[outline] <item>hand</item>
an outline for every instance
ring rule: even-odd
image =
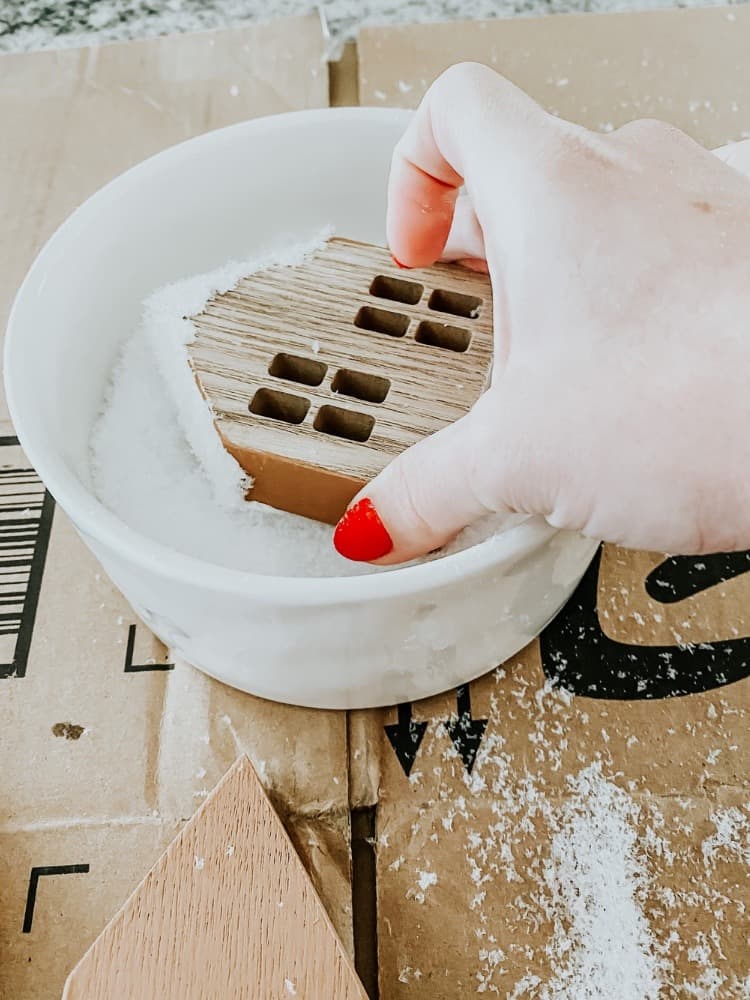
[[[466,417],[403,453],[367,486],[336,530],[336,546],[345,556],[386,563],[402,562],[437,548],[484,514],[511,511],[544,515],[550,524],[632,547],[687,554],[750,548],[750,180],[750,141],[709,153],[676,128],[654,121],[636,121],[606,136],[554,118],[502,77],[480,65],[456,65],[435,81],[394,154],[389,185],[388,240],[395,258],[408,267],[428,266],[441,257],[489,269],[494,293],[495,358],[492,385]]]

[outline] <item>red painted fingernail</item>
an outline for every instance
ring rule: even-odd
[[[397,266],[401,269],[410,269],[408,265],[406,265],[401,262],[391,253],[391,255],[392,259]]]
[[[352,506],[343,516],[336,527],[334,534],[334,545],[339,554],[351,560],[361,562],[370,562],[388,555],[393,550],[393,543],[378,514],[371,500],[364,498]]]

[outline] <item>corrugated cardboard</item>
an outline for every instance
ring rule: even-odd
[[[269,705],[217,684],[184,664],[174,663],[107,580],[32,472],[12,436],[3,400],[6,437],[0,441],[0,719],[3,765],[0,786],[0,996],[15,999],[57,997],[71,967],[241,751],[247,752],[259,770],[346,945],[351,948],[346,716]],[[197,133],[254,115],[327,105],[328,84],[320,19],[312,16],[239,30],[156,40],[85,50],[0,56],[0,328],[4,326],[13,293],[40,244],[71,209],[118,172],[162,148]]]
[[[359,41],[359,103],[414,108],[431,81],[451,64],[466,60],[483,62],[505,75],[551,111],[593,129],[609,130],[635,118],[655,117],[670,121],[709,146],[750,135],[749,110],[750,65],[747,59],[750,7],[741,6],[601,15],[584,14],[468,23],[362,29]]]
[[[698,984],[706,966],[722,985],[716,997],[743,997],[748,969],[747,930],[748,883],[740,849],[725,848],[709,860],[704,853],[718,827],[747,808],[749,679],[686,697],[651,700],[607,700],[549,690],[550,664],[544,671],[537,642],[500,671],[470,686],[473,725],[484,729],[471,774],[458,751],[470,749],[471,724],[448,731],[458,712],[455,695],[412,706],[414,722],[427,724],[408,779],[385,732],[380,739],[377,871],[381,996],[467,997],[481,985],[509,996],[526,975],[546,982],[566,963],[550,963],[546,951],[563,937],[543,909],[550,896],[543,880],[544,865],[550,861],[552,836],[571,796],[570,779],[580,782],[592,766],[626,793],[635,810],[648,887],[643,903],[655,941],[664,949],[668,963],[665,981],[683,989]],[[641,596],[643,576],[637,567],[609,567],[599,577],[599,617],[624,589]],[[720,649],[704,656],[674,646],[671,651],[677,690],[684,676],[711,664],[703,683],[716,684],[725,665]],[[629,620],[628,653],[638,659],[641,643],[651,643],[654,603],[641,599]],[[591,636],[581,642],[572,666],[583,667],[596,653]],[[750,635],[749,617],[736,609],[730,620],[743,636]],[[740,672],[750,671],[750,639],[745,639]],[[684,617],[700,622],[701,614],[683,603]],[[745,609],[750,597],[750,580],[742,578]],[[424,873],[434,873],[437,882],[425,889]],[[746,836],[748,818],[745,812],[737,836]],[[396,723],[396,713],[389,713],[383,723]],[[520,996],[539,996],[532,988]]]
[[[574,819],[590,830],[602,816],[576,792],[586,782],[595,803],[620,788],[637,834],[645,881],[641,903],[663,961],[660,996],[746,998],[750,987],[748,839],[750,835],[750,741],[750,556],[679,560],[605,547],[566,609],[542,637],[505,667],[460,692],[382,713],[360,713],[351,728],[360,760],[352,773],[364,798],[376,802],[379,996],[435,1000],[485,993],[505,997],[583,997],[576,929],[558,915],[548,881],[553,844],[575,846]],[[750,7],[725,9],[538,19],[364,30],[359,39],[360,102],[415,107],[432,79],[450,63],[474,59],[497,68],[558,114],[606,131],[634,117],[657,116],[674,122],[709,146],[750,135]],[[616,972],[604,997],[632,996],[617,974],[628,974],[627,925],[624,921],[599,957]],[[572,855],[585,866],[599,849],[608,863],[613,846],[595,838]],[[610,909],[621,895],[609,888]],[[568,943],[568,955],[554,954]]]
[[[438,1000],[484,994],[533,998],[568,971],[568,996],[580,1000],[565,962],[546,948],[576,939],[564,921],[556,927],[545,867],[553,852],[596,826],[596,802],[615,794],[617,837],[637,828],[645,878],[641,905],[664,958],[662,996],[737,998],[748,995],[748,877],[741,861],[747,829],[750,686],[750,563],[745,555],[681,561],[606,547],[566,609],[545,634],[504,668],[457,692],[384,712],[320,713],[274,706],[232,691],[169,658],[103,577],[56,510],[43,572],[39,570],[49,512],[32,482],[27,548],[37,555],[23,571],[24,606],[8,605],[14,628],[0,639],[0,678],[0,699],[4,776],[0,786],[0,996],[56,997],[71,966],[241,750],[259,769],[346,945],[356,944],[358,968],[373,996]],[[0,184],[0,310],[6,305],[36,246],[68,209],[118,169],[191,132],[263,111],[326,103],[319,22],[309,19],[234,33],[135,44],[99,52],[13,57],[0,77],[0,116],[12,123],[14,142],[0,148],[0,173],[16,185],[14,197]],[[468,57],[496,65],[559,114],[602,129],[645,114],[669,118],[712,146],[750,132],[750,8],[369,29],[332,76],[333,98],[413,106],[441,67]],[[121,119],[107,136],[117,151],[88,149],[114,106]],[[67,98],[52,96],[52,73],[64,65],[72,77]],[[618,857],[602,836],[578,858]],[[1,447],[11,472],[25,465],[15,445]],[[32,884],[36,890],[30,930],[24,933]],[[90,65],[97,67],[94,90],[85,81]],[[79,122],[71,140],[64,118]]]

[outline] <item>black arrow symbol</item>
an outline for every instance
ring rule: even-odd
[[[446,723],[447,731],[469,774],[471,774],[476,758],[488,721],[487,719],[476,719],[472,718],[470,695],[470,686],[466,684],[457,688],[456,693],[458,714],[456,718]]]
[[[415,760],[427,726],[426,722],[415,722],[412,718],[412,707],[411,702],[398,704],[398,722],[384,727],[389,740],[406,776],[409,776]]]

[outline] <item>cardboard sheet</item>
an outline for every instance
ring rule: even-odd
[[[679,602],[683,633],[717,637],[729,626],[742,637],[690,648],[678,645],[674,629],[666,646],[652,645],[663,628],[663,604],[644,594],[644,563],[608,549],[600,570],[595,564],[573,605],[542,638],[501,669],[462,691],[408,707],[419,743],[408,736],[397,712],[384,713],[379,743],[379,799],[376,828],[381,997],[447,998],[485,992],[508,996],[541,996],[540,983],[571,990],[549,996],[581,996],[583,969],[610,962],[612,981],[647,948],[661,957],[660,981],[682,991],[663,995],[740,998],[746,996],[748,918],[747,839],[750,828],[748,719],[750,704],[750,575],[736,556],[734,578]],[[683,697],[646,698],[660,657],[664,666],[659,692],[699,689]],[[621,603],[624,592],[633,606],[617,618],[619,639],[612,639],[607,610]],[[629,835],[636,861],[629,876],[621,866]],[[606,697],[626,690],[632,681],[643,693],[623,701]],[[636,891],[637,907],[627,906],[622,880]],[[574,904],[582,896],[592,918],[588,924]],[[649,941],[637,943],[637,912]],[[579,600],[589,621],[582,627],[576,610]],[[618,940],[609,951],[601,947],[613,933]],[[656,556],[648,560],[649,570],[664,563]],[[562,688],[550,687],[562,668]],[[623,986],[623,996],[641,996]]]
[[[561,615],[538,641],[496,673],[450,695],[380,713],[357,713],[352,723],[352,781],[363,801],[376,801],[379,997],[443,1000],[483,993],[505,997],[683,996],[737,1000],[748,995],[750,907],[747,846],[750,841],[750,610],[750,555],[679,560],[606,547]],[[642,115],[666,118],[712,147],[750,134],[750,8],[536,19],[364,30],[359,39],[360,102],[415,107],[431,80],[451,63],[473,59],[496,67],[560,115],[604,131]]]
[[[739,6],[599,15],[584,14],[464,23],[362,29],[359,41],[359,99],[361,104],[415,107],[431,81],[443,70],[458,61],[480,61],[498,70],[553,112],[591,128],[607,131],[635,118],[654,117],[670,121],[710,147],[750,135],[750,63],[747,58],[750,29],[750,7]]]
[[[750,829],[750,572],[748,554],[682,560],[606,547],[559,618],[510,664],[469,686],[423,703],[348,715],[284,708],[232,691],[171,658],[116,593],[29,469],[6,422],[0,448],[0,571],[10,571],[0,593],[7,628],[0,635],[0,998],[59,997],[64,976],[242,749],[257,767],[348,949],[356,940],[362,978],[381,999],[445,1000],[474,996],[581,998],[581,976],[605,954],[611,977],[602,995],[619,999],[626,983],[662,982],[658,995],[740,1000],[750,983],[747,852]],[[45,53],[0,58],[0,117],[7,140],[0,149],[0,328],[16,285],[40,243],[71,208],[110,176],[149,153],[203,129],[264,112],[326,104],[328,93],[319,20],[308,18],[224,33],[140,42],[88,52]],[[604,129],[644,114],[669,118],[711,146],[750,133],[750,8],[723,9],[364,30],[356,59],[352,48],[334,75],[335,99],[414,106],[439,69],[461,59],[480,59],[505,72],[559,114]]]
[[[213,682],[187,665],[174,662],[111,585],[38,480],[15,441],[3,400],[0,410],[0,596],[0,724],[3,764],[0,786],[0,996],[21,1000],[59,997],[69,969],[243,749],[258,767],[347,947],[351,948],[346,716],[269,705]],[[140,159],[186,137],[255,115],[327,105],[328,83],[320,21],[313,15],[235,31],[166,38],[101,48],[0,56],[0,330],[4,328],[12,296],[35,252],[69,211],[110,178]]]

